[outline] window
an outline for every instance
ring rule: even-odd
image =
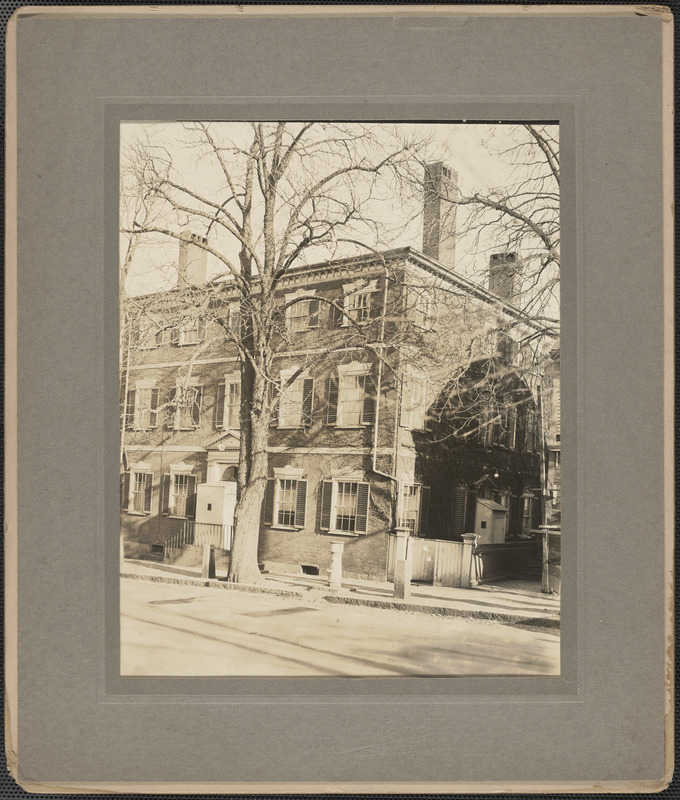
[[[171,332],[171,342],[180,346],[197,344],[205,339],[206,327],[205,322],[201,320],[194,320],[177,327],[173,328]]]
[[[532,495],[524,495],[522,498],[522,533],[528,535],[531,529],[532,505]]]
[[[490,431],[490,443],[494,445],[498,445],[514,449],[516,437],[516,425],[517,415],[515,407],[510,408],[505,407],[495,409],[493,421]]]
[[[163,332],[153,320],[145,319],[140,322],[139,327],[139,345],[141,349],[152,349],[157,347],[162,344],[162,336]]]
[[[272,424],[278,424],[278,428],[297,428],[311,424],[312,418],[314,383],[313,379],[303,374],[297,374],[301,371],[298,366],[281,371],[278,390],[278,399],[275,400]]]
[[[200,423],[202,392],[202,387],[194,385],[185,387],[178,386],[171,390],[168,405],[168,426],[177,430],[190,430],[199,427]]]
[[[319,328],[319,301],[314,299],[302,300],[295,302],[286,309],[287,327],[290,332],[302,332],[311,329]]]
[[[366,533],[367,528],[369,501],[369,484],[363,481],[345,480],[322,481],[321,488],[320,519],[320,530],[330,532],[352,534]]]
[[[216,426],[227,429],[238,429],[240,426],[240,379],[234,376],[227,376],[224,382],[220,383],[217,388],[216,409]]]
[[[164,479],[163,494],[163,513],[177,517],[193,517],[195,513],[196,489],[196,476],[185,472],[174,472],[166,475]]]
[[[152,385],[139,381],[135,390],[129,390],[127,394],[125,415],[126,429],[131,430],[150,430],[156,428],[158,423],[159,390]]]
[[[378,279],[366,283],[360,282],[344,285],[343,315],[341,321],[341,325],[345,326],[349,325],[351,320],[357,323],[362,323],[381,315],[382,292],[377,289]]]
[[[428,409],[427,396],[427,385],[424,377],[420,375],[408,374],[404,376],[400,416],[400,426],[412,429],[424,429]]]
[[[342,427],[360,427],[374,422],[375,412],[375,403],[374,388],[369,365],[355,363],[339,367],[339,376],[333,376],[329,377],[327,423]]]
[[[307,481],[296,477],[277,477],[268,479],[265,496],[264,511],[264,524],[275,527],[294,528],[304,528],[306,516]]]
[[[399,526],[409,528],[412,536],[424,535],[427,531],[427,525],[429,517],[430,487],[414,484],[402,484],[401,488],[400,497]]]
[[[431,329],[434,310],[433,292],[429,289],[421,287],[411,287],[408,292],[409,304],[410,306],[409,311],[412,322],[416,326],[427,330]]]
[[[133,469],[125,475],[124,493],[122,505],[129,513],[138,514],[149,514],[151,511],[153,474],[145,469]]]

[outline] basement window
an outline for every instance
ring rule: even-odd
[[[311,565],[301,565],[301,569],[303,574],[307,575],[318,576],[319,574],[319,567]]]

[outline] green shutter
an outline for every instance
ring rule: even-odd
[[[419,525],[418,532],[420,536],[426,536],[428,532],[430,501],[431,490],[429,486],[422,486],[420,494]]]
[[[135,390],[129,390],[126,397],[125,418],[125,427],[128,431],[134,429],[135,407],[135,402],[136,394]]]
[[[310,300],[308,308],[308,328],[317,328],[319,325],[319,300]]]
[[[330,530],[331,516],[331,510],[333,483],[332,481],[322,481],[321,485],[319,509],[320,513],[320,530],[325,531]]]
[[[175,423],[177,411],[177,406],[176,402],[177,398],[177,391],[176,387],[169,389],[165,415],[165,423],[166,427],[171,429],[175,427]]]
[[[153,388],[150,393],[150,402],[149,425],[150,428],[156,428],[158,424],[159,389]]]
[[[368,375],[363,376],[364,397],[362,415],[362,424],[372,424],[375,419],[375,385],[372,376]]]
[[[369,500],[369,483],[359,483],[357,491],[357,504],[356,515],[355,532],[364,533],[367,531],[367,527]]]
[[[215,408],[215,428],[224,428],[225,395],[226,389],[225,383],[219,383],[217,387],[216,403]]]
[[[126,471],[122,477],[121,488],[121,510],[127,510],[129,503],[130,475],[130,471]]]
[[[369,318],[376,318],[382,315],[383,292],[380,290],[370,293]]]
[[[264,503],[264,518],[263,520],[265,525],[272,525],[273,523],[274,499],[276,479],[270,478],[267,479]]]
[[[193,425],[198,428],[200,425],[201,403],[202,397],[202,387],[192,387],[189,391],[193,392],[193,400],[191,408],[191,416]]]
[[[187,489],[186,512],[186,517],[192,518],[195,516],[196,504],[196,477],[190,474],[187,478]]]
[[[168,473],[163,476],[161,512],[163,514],[169,514],[170,510],[170,493],[172,476]]]
[[[310,378],[306,378],[303,382],[302,420],[303,426],[308,426],[312,424],[313,399],[314,389],[314,380]]]
[[[339,379],[335,376],[330,376],[328,380],[328,397],[327,420],[327,424],[331,425],[335,425],[337,421],[338,395],[339,391]]]
[[[295,527],[300,528],[304,528],[306,519],[306,508],[307,486],[307,481],[298,480],[297,483],[296,506],[295,517]]]
[[[145,482],[144,501],[144,510],[146,513],[150,513],[152,504],[153,480],[153,476],[150,472],[144,475]]]
[[[454,498],[453,519],[452,530],[453,536],[457,538],[462,536],[465,531],[467,493],[467,489],[463,487],[457,487],[454,492]]]
[[[270,426],[274,427],[278,426],[279,408],[281,393],[281,380],[271,382],[270,387],[270,403],[271,407],[270,416]]]

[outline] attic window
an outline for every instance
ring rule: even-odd
[[[450,178],[451,176],[451,172],[449,168],[445,167],[443,167],[443,173],[445,177]]]

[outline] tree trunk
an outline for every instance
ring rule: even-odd
[[[234,536],[232,545],[230,565],[227,579],[229,582],[254,584],[262,581],[258,563],[258,545],[260,530],[262,505],[265,492],[268,466],[267,445],[269,430],[269,412],[262,381],[255,381],[253,388],[253,397],[257,399],[250,414],[250,433],[249,442],[242,442],[241,457],[243,461],[248,461],[247,477],[243,485],[239,479],[239,495],[234,517]],[[249,445],[249,453],[243,452],[245,443]],[[241,468],[238,475],[241,479]]]
[[[236,583],[255,584],[261,582],[262,578],[258,563],[258,545],[260,529],[262,503],[266,484],[266,477],[251,480],[242,492],[235,510],[234,523],[235,527],[231,553],[230,565],[227,580]]]

